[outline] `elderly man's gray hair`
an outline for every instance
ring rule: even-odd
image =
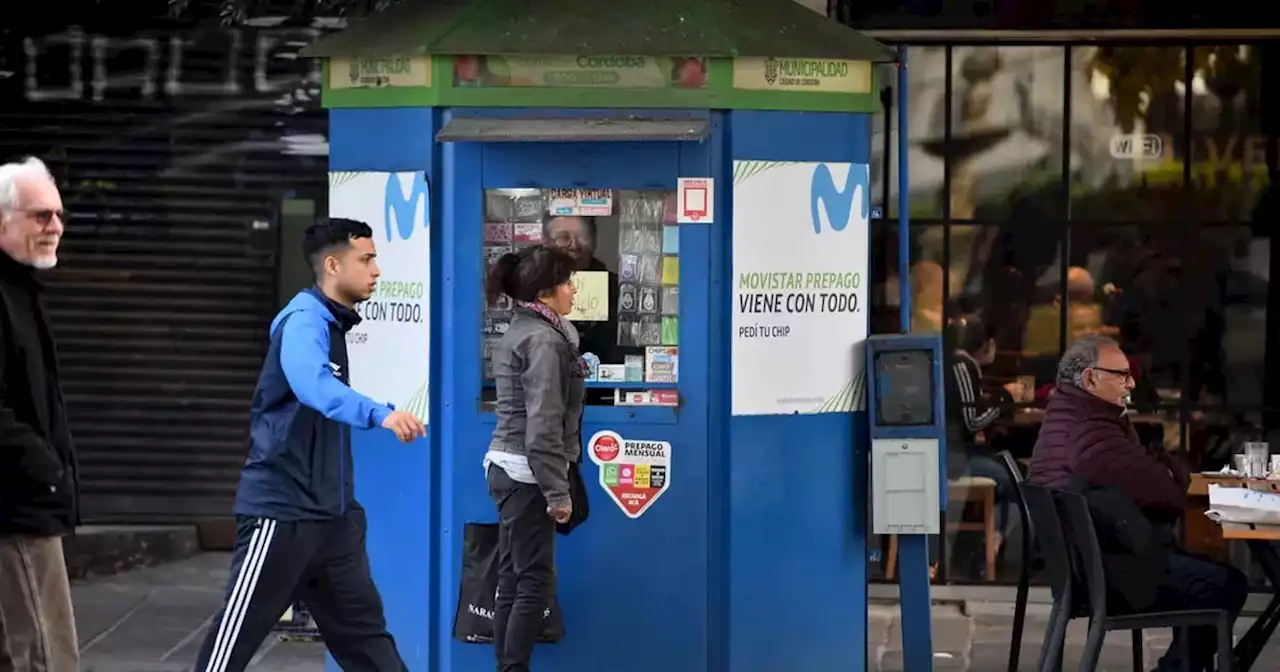
[[[1114,347],[1119,349],[1119,344],[1113,339],[1106,336],[1096,334],[1083,336],[1069,345],[1063,355],[1058,366],[1056,380],[1058,385],[1068,385],[1083,386],[1082,374],[1086,369],[1096,366],[1098,362],[1100,350],[1106,347]]]
[[[55,181],[46,166],[40,159],[33,157],[28,157],[20,163],[7,163],[0,166],[0,217],[5,217],[21,207],[18,192],[18,180],[23,177],[33,177]]]

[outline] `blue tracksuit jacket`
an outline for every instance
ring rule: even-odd
[[[345,334],[361,320],[354,311],[328,299],[316,288],[300,291],[272,321],[270,347],[253,397],[248,457],[241,476],[234,510],[237,515],[288,521],[321,520],[343,516],[354,503],[350,428],[378,428],[392,410],[350,389]]]

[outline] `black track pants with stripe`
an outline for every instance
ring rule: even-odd
[[[366,521],[364,511],[356,506],[345,517],[326,521],[277,521],[271,519],[240,517],[225,606],[212,620],[193,672],[242,672],[291,603],[300,600],[314,619],[330,653],[345,672],[403,672],[407,670],[386,627],[381,599],[370,573],[365,544]]]

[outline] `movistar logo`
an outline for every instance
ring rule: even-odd
[[[413,236],[416,222],[421,211],[422,229],[429,228],[430,198],[430,187],[423,171],[413,173],[408,195],[404,192],[399,173],[389,173],[385,192],[386,238],[389,243],[393,240],[393,227],[401,240],[408,240]]]
[[[830,168],[825,164],[819,164],[814,170],[811,185],[811,209],[812,223],[815,234],[822,233],[822,223],[821,212],[825,212],[827,221],[831,229],[836,232],[844,231],[856,213],[862,221],[868,220],[869,210],[868,196],[870,192],[869,175],[869,167],[865,164],[851,164],[844,189],[838,189]],[[854,210],[856,204],[858,211]]]

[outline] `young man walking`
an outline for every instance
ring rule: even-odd
[[[371,577],[365,543],[366,517],[354,496],[349,428],[386,428],[407,443],[426,434],[424,425],[414,416],[374,402],[350,388],[345,334],[361,320],[353,306],[371,297],[379,275],[371,229],[366,223],[336,218],[311,226],[304,235],[303,253],[316,274],[316,286],[298,293],[272,322],[270,346],[253,399],[248,456],[236,497],[237,535],[225,606],[213,620],[197,661],[196,672],[242,672],[288,606],[297,598],[306,605],[336,662],[347,672],[400,672],[406,668],[386,627],[381,599]]]

